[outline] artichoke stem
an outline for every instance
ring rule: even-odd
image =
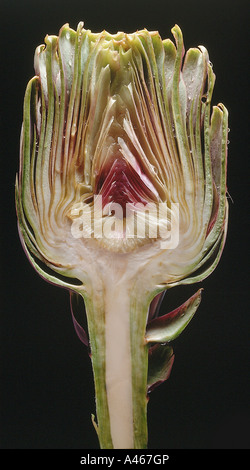
[[[91,300],[85,301],[87,314],[91,349],[91,356],[95,385],[96,407],[98,425],[97,430],[101,448],[128,449],[145,448],[147,444],[147,380],[148,354],[144,339],[147,313],[147,308],[142,309],[137,297],[128,286],[107,281],[102,295],[94,293]]]

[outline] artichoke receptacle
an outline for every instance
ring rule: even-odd
[[[90,347],[95,384],[97,423],[93,420],[102,448],[145,448],[147,444],[147,393],[169,377],[174,357],[170,342],[180,334],[192,318],[200,302],[201,289],[175,311],[159,317],[159,305],[166,290],[180,284],[189,284],[201,281],[213,271],[219,261],[225,242],[228,212],[226,193],[226,176],[228,113],[222,104],[210,107],[215,78],[205,47],[190,48],[185,55],[181,30],[177,25],[172,30],[175,41],[162,40],[158,32],[140,31],[130,34],[91,33],[80,22],[76,31],[64,24],[58,36],[46,36],[44,45],[37,48],[35,54],[35,75],[28,84],[25,96],[20,152],[20,168],[16,186],[16,202],[19,232],[25,252],[37,272],[46,280],[69,290],[75,327],[81,340]],[[88,328],[83,330],[82,319],[78,314],[84,300]]]

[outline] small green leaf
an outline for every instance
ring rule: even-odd
[[[96,432],[98,437],[99,437],[99,429],[97,424],[95,420],[95,415],[93,414],[91,414],[91,420],[94,428]]]
[[[147,343],[155,342],[156,343],[162,343],[171,341],[175,339],[183,331],[190,321],[194,315],[200,303],[201,299],[201,294],[202,288],[200,290],[179,307],[171,312],[163,316],[157,318],[149,322],[146,331],[145,339]]]

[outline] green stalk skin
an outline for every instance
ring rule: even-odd
[[[96,403],[96,410],[98,422],[98,427],[95,426],[98,436],[100,447],[106,449],[112,449],[113,446],[110,429],[110,423],[107,397],[105,373],[106,369],[105,344],[106,344],[105,337],[105,318],[104,303],[102,297],[95,296],[91,297],[84,296],[85,305],[88,323],[88,329],[91,347],[91,357],[94,379]]]

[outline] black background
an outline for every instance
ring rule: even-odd
[[[14,184],[18,163],[23,98],[27,82],[33,75],[33,58],[35,47],[42,43],[46,34],[57,34],[61,26],[67,21],[74,30],[82,19],[86,28],[96,32],[105,29],[112,33],[119,31],[133,32],[138,29],[158,30],[163,38],[171,37],[171,29],[176,22],[182,29],[186,48],[204,45],[208,50],[217,76],[213,103],[223,102],[227,106],[230,116],[228,179],[230,214],[228,238],[222,258],[215,272],[201,284],[204,290],[201,306],[188,328],[174,343],[175,362],[170,379],[152,393],[148,407],[149,449],[238,449],[249,448],[250,441],[249,378],[249,338],[250,314],[248,306],[249,276],[248,222],[249,218],[249,119],[249,80],[248,76],[249,54],[249,6],[247,1],[212,0],[208,1],[185,0],[120,1],[46,0],[26,1],[1,0],[1,146],[1,356],[0,361],[1,383],[1,449],[94,449],[99,447],[90,417],[95,412],[94,393],[91,366],[86,350],[75,334],[70,313],[68,292],[50,285],[43,281],[29,264],[22,250],[17,233],[14,200]],[[198,289],[201,285],[175,289],[164,301],[164,312],[178,305]]]

